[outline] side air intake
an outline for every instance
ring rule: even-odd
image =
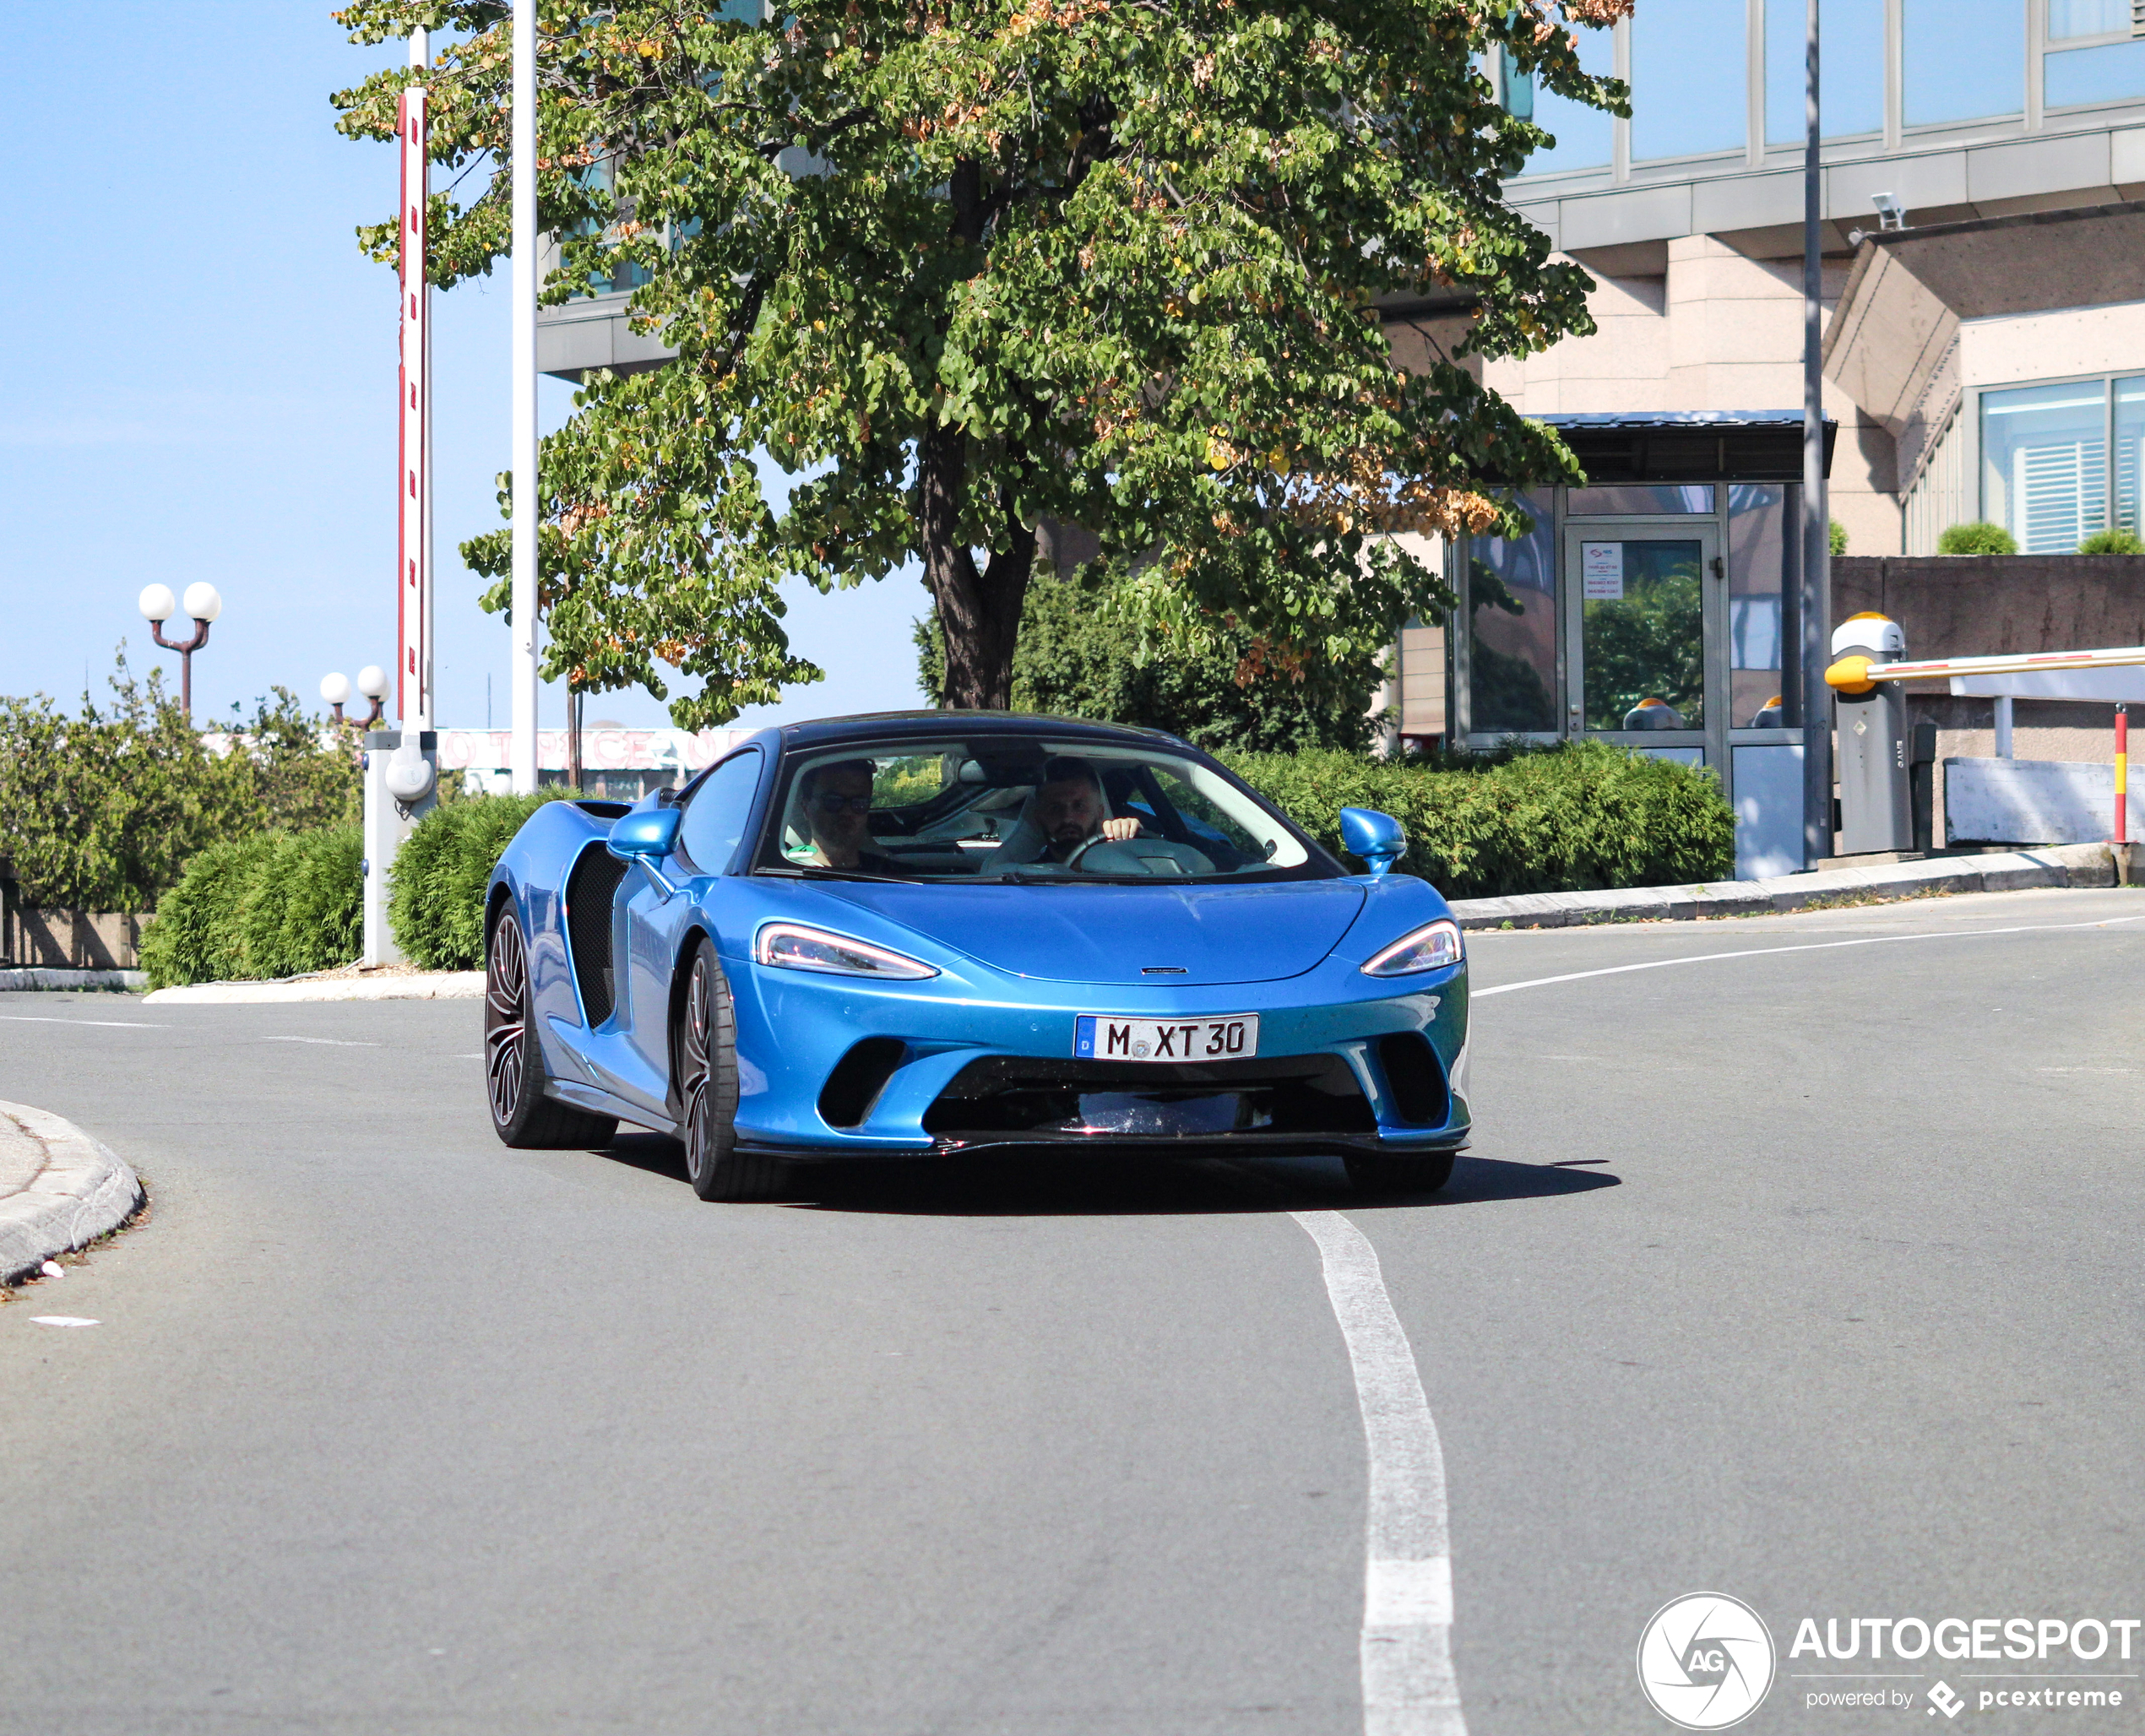
[[[630,864],[615,856],[600,842],[585,848],[568,878],[566,896],[566,929],[570,958],[589,1028],[598,1027],[610,1019],[616,1002],[612,952],[614,895]]]

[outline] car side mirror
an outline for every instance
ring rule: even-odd
[[[1400,823],[1392,816],[1378,811],[1344,806],[1339,811],[1342,848],[1366,861],[1371,876],[1382,876],[1405,852],[1408,842]]]
[[[672,806],[631,811],[615,822],[607,838],[607,847],[613,854],[627,860],[654,861],[673,853],[682,818],[682,810]]]

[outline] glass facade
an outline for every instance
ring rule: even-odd
[[[1748,132],[1746,34],[1740,13],[1727,23],[1719,0],[1648,0],[1634,13],[1631,28],[1632,96],[1632,155],[1639,160],[1744,149]]]
[[[1580,543],[1584,724],[1588,730],[1703,729],[1705,694],[1702,616],[1703,544],[1697,539],[1653,537],[1638,540],[1583,540]]]
[[[1536,152],[1526,163],[1525,172],[1529,176],[1607,166],[1612,160],[1614,126],[1612,117],[1545,90],[1536,90],[1521,100],[1531,101],[1534,122],[1553,136],[1554,144]],[[1610,30],[1579,29],[1574,32],[1583,69],[1597,77],[1612,76],[1615,70],[1614,39]]]
[[[1822,35],[1820,118],[1822,134],[1829,138],[1882,132],[1884,125],[1885,0],[1821,0],[1820,28]],[[1805,132],[1806,8],[1800,0],[1766,0],[1766,133],[1768,144],[1791,144],[1802,140]],[[2014,0],[2012,11],[2023,19]]]
[[[2126,101],[2145,97],[2145,40],[2052,52],[2045,56],[2045,104],[2050,108]]]
[[[2131,24],[2131,0],[2048,0],[2047,35],[2052,42],[2076,38],[2127,34]]]
[[[2105,379],[1989,391],[1981,394],[1982,515],[2008,528],[2024,553],[2066,553],[2107,524],[2109,386]]]
[[[1567,510],[1571,516],[1648,514],[1710,514],[1715,511],[1713,485],[1621,486],[1572,489],[1568,492]]]
[[[1556,729],[1556,540],[1552,501],[1545,495],[1527,499],[1535,525],[1529,537],[1511,540],[1474,539],[1469,545],[1467,600],[1470,627],[1469,669],[1471,730],[1487,735],[1553,731]]]
[[[1783,585],[1787,531],[1784,488],[1778,485],[1738,485],[1729,487],[1728,574],[1729,582],[1730,722],[1730,728],[1777,727],[1784,724],[1783,660]]]
[[[2025,36],[2018,0],[1903,0],[1903,122],[1909,127],[2022,113],[2025,92]]]

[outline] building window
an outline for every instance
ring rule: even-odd
[[[1885,44],[1885,0],[1821,0],[1821,133],[1827,138],[1882,133],[1884,125]],[[1801,0],[1766,0],[1766,132],[1768,144],[1797,144],[1806,136],[1806,8]]]
[[[2099,380],[1983,392],[1981,397],[1982,513],[2009,529],[2024,553],[2066,553],[2106,525],[2109,496],[2108,381]]]
[[[2131,0],[2049,0],[2047,35],[2051,41],[2101,35],[2128,35],[2131,23]]]
[[[1553,500],[1547,493],[1529,496],[1523,502],[1535,521],[1531,534],[1513,540],[1477,538],[1469,541],[1466,599],[1469,617],[1469,730],[1489,735],[1556,731],[1556,545]]]
[[[1553,144],[1540,149],[1527,160],[1523,172],[1529,176],[1609,166],[1612,159],[1614,117],[1547,90],[1534,88],[1530,79],[1517,81],[1529,87],[1522,95],[1516,84],[1506,86],[1505,104],[1513,113],[1521,113],[1514,101],[1530,104],[1534,122],[1552,135]],[[1615,75],[1614,38],[1611,30],[1581,28],[1572,30],[1582,68],[1596,78]]]
[[[1632,87],[1632,154],[1640,160],[1744,149],[1747,133],[1747,59],[1742,17],[1724,24],[1719,0],[1648,0],[1634,13],[1631,26]]]
[[[2050,108],[2114,103],[2145,96],[2145,41],[2072,49],[2045,56],[2045,104]]]
[[[1903,122],[1910,127],[2021,113],[2024,106],[2025,11],[2017,0],[1903,0]]]

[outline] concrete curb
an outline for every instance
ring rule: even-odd
[[[1899,898],[1923,893],[1992,892],[2043,887],[2110,887],[2116,882],[2110,849],[2104,844],[2088,844],[1854,867],[1755,880],[1593,892],[1560,892],[1456,901],[1450,906],[1463,929],[1554,927],[1626,920],[1672,920],[1791,912],[1820,901],[1858,894]]]
[[[138,969],[98,969],[62,968],[24,967],[0,968],[0,992],[36,990],[136,990],[146,987],[146,973]]]
[[[141,1202],[144,1190],[132,1169],[98,1141],[62,1117],[25,1105],[0,1100],[0,1137],[25,1140],[41,1149],[43,1163],[25,1187],[0,1198],[0,1283],[12,1283],[55,1255],[84,1245],[122,1223]]]
[[[237,981],[174,986],[153,991],[144,997],[144,1005],[201,1004],[242,1004],[399,1000],[478,999],[484,994],[485,973],[479,971],[406,974],[380,977],[329,978],[254,982]]]

